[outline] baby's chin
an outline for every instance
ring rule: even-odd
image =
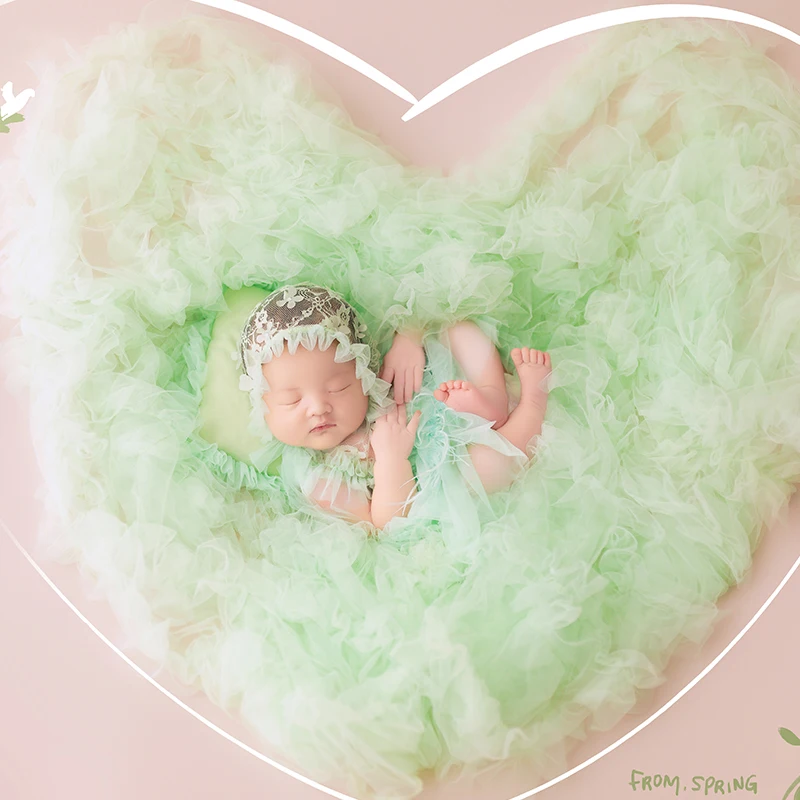
[[[353,430],[349,430],[338,425],[334,426],[317,433],[309,433],[303,440],[288,440],[279,433],[273,432],[273,436],[284,444],[291,446],[302,447],[319,451],[324,451],[332,449],[341,444],[353,433],[357,430],[359,426]]]

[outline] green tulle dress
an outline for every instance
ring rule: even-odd
[[[363,445],[340,445],[327,452],[308,452],[301,448],[293,448],[299,455],[295,469],[302,474],[308,477],[308,481],[303,481],[300,485],[304,486],[306,495],[308,495],[308,486],[312,486],[318,481],[330,482],[331,493],[335,495],[337,485],[343,485],[352,491],[371,496],[374,486],[374,461],[369,454],[369,437]],[[288,467],[286,453],[283,459],[284,468]],[[368,438],[371,430],[365,430]]]
[[[549,776],[561,766],[569,739],[614,725],[634,704],[639,691],[657,685],[677,644],[709,635],[720,594],[745,578],[763,526],[774,520],[800,476],[800,102],[787,76],[732,27],[683,22],[624,26],[602,35],[581,67],[541,110],[524,113],[482,162],[446,177],[408,166],[316,93],[300,68],[236,43],[236,27],[186,19],[155,32],[134,25],[94,42],[86,56],[43,76],[19,137],[18,159],[0,165],[3,199],[2,310],[22,323],[3,353],[7,380],[32,392],[32,436],[46,481],[40,555],[78,564],[110,601],[132,646],[249,723],[286,764],[362,797],[399,798],[418,794],[426,769],[443,776],[520,756]],[[295,504],[270,453],[222,447],[201,418],[216,320],[228,310],[225,292],[306,280],[346,295],[385,355],[394,331],[407,325],[436,328],[467,318],[494,324],[505,365],[514,346],[547,350],[553,361],[547,416],[532,459],[510,489],[482,498],[470,486],[464,443],[481,435],[480,424],[437,403],[429,392],[448,364],[434,347],[426,384],[411,407],[424,410],[414,469],[431,490],[414,514],[379,535]]]

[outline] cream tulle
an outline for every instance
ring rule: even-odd
[[[356,129],[342,110],[320,100],[296,68],[249,54],[220,25],[187,20],[156,33],[134,26],[94,43],[87,60],[43,81],[21,140],[20,161],[1,165],[5,228],[15,234],[3,252],[4,311],[21,319],[21,334],[5,351],[13,383],[31,386],[34,443],[48,482],[47,552],[94,576],[138,648],[248,722],[317,780],[347,777],[352,792],[409,798],[421,789],[420,770],[479,765],[515,755],[558,763],[565,738],[612,725],[634,704],[637,689],[656,686],[669,655],[683,638],[701,642],[709,632],[719,595],[745,576],[761,529],[783,506],[800,474],[800,114],[797,94],[784,74],[731,28],[680,23],[627,26],[612,31],[543,111],[522,116],[497,152],[448,178],[401,165],[375,138]],[[447,324],[469,316],[495,325],[502,355],[520,344],[549,351],[554,365],[547,419],[532,462],[512,488],[469,506],[456,441],[461,423],[426,394],[417,399],[427,416],[417,468],[439,481],[428,511],[373,540],[362,528],[294,509],[276,476],[235,460],[197,435],[204,352],[225,287],[306,279],[348,294],[385,353],[394,329],[405,324]]]

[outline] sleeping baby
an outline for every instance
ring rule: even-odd
[[[421,388],[426,356],[423,341],[429,334],[415,329],[397,333],[381,366],[354,309],[336,294],[325,288],[302,284],[279,288],[261,302],[252,312],[241,334],[239,354],[244,375],[240,387],[250,392],[257,429],[264,439],[273,438],[284,444],[283,470],[293,475],[303,494],[321,509],[351,521],[364,521],[382,530],[393,518],[407,516],[418,491],[410,459],[420,421],[421,410],[407,419],[406,405]],[[541,432],[547,401],[546,378],[552,369],[548,354],[524,347],[510,351],[519,380],[519,397],[510,399],[502,361],[493,343],[474,322],[464,321],[439,331],[436,339],[449,348],[465,378],[443,381],[434,392],[435,398],[455,411],[472,414],[492,422],[492,428],[525,458],[530,441]],[[467,448],[473,467],[487,493],[507,487],[514,478],[520,460],[485,444],[472,444]],[[394,402],[387,397],[393,387]]]

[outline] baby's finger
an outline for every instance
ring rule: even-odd
[[[419,426],[422,411],[418,410],[412,415],[412,418],[407,427],[407,430],[411,433],[415,435]]]
[[[409,369],[406,373],[405,388],[405,396],[404,398],[405,402],[409,402],[412,400],[413,396],[415,381],[413,369]]]
[[[394,398],[396,403],[402,403],[404,400],[405,380],[405,376],[403,372],[398,371],[394,377]]]
[[[415,391],[418,392],[421,390],[421,387],[423,371],[422,367],[417,366],[414,370],[414,383]]]
[[[384,368],[379,376],[380,378],[388,383],[392,383],[394,376],[394,369],[390,367],[384,367]]]

